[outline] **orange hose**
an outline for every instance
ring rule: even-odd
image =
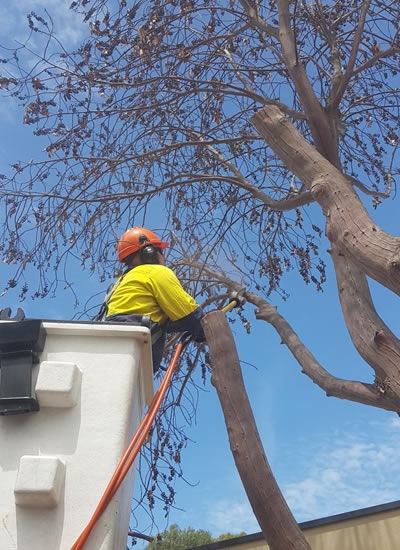
[[[81,550],[90,534],[94,526],[117,491],[135,459],[148,433],[164,397],[180,354],[184,346],[182,339],[178,344],[173,357],[168,367],[165,375],[148,409],[123,456],[120,461],[98,505],[89,522],[71,548],[71,550]]]

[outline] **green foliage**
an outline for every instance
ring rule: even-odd
[[[231,534],[229,531],[228,533],[222,534],[218,537],[213,540],[213,542],[218,542],[238,537],[244,536],[247,534],[244,532],[242,532],[238,534]]]
[[[181,530],[176,524],[170,526],[169,530],[162,532],[157,539],[146,547],[146,550],[183,550],[197,546],[199,546],[213,542],[211,535],[208,531],[202,530],[196,530],[190,527]]]
[[[246,535],[247,534],[243,532],[234,535],[228,532],[214,539],[209,532],[201,529],[197,530],[190,527],[183,529],[179,528],[178,525],[174,524],[167,530],[161,533],[158,538],[147,546],[145,550],[184,550],[211,543]]]

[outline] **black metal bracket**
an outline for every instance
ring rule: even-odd
[[[7,308],[0,310],[0,320],[13,321],[20,321],[25,319],[25,315],[24,311],[20,308],[17,309],[17,312],[15,316],[11,318],[11,308],[7,307]]]
[[[11,308],[0,311],[0,334],[0,415],[12,415],[26,413],[39,410],[39,405],[36,399],[32,394],[32,365],[39,362],[38,354],[43,350],[46,337],[46,332],[40,319],[26,319],[23,312],[19,308],[14,320],[10,318]]]

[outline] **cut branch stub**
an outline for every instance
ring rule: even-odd
[[[239,360],[231,330],[223,312],[215,311],[204,316],[202,323],[209,347],[212,367],[212,383],[216,388],[224,414],[231,450],[241,479],[254,513],[271,550],[311,550],[287,505],[271,470],[264,452],[244,385]]]

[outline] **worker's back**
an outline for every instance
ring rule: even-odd
[[[132,314],[149,315],[153,322],[163,324],[168,318],[174,321],[180,319],[193,312],[198,306],[193,298],[185,292],[173,271],[167,267],[159,264],[143,264],[135,267],[127,272],[115,284],[108,305],[107,316],[118,314]]]

